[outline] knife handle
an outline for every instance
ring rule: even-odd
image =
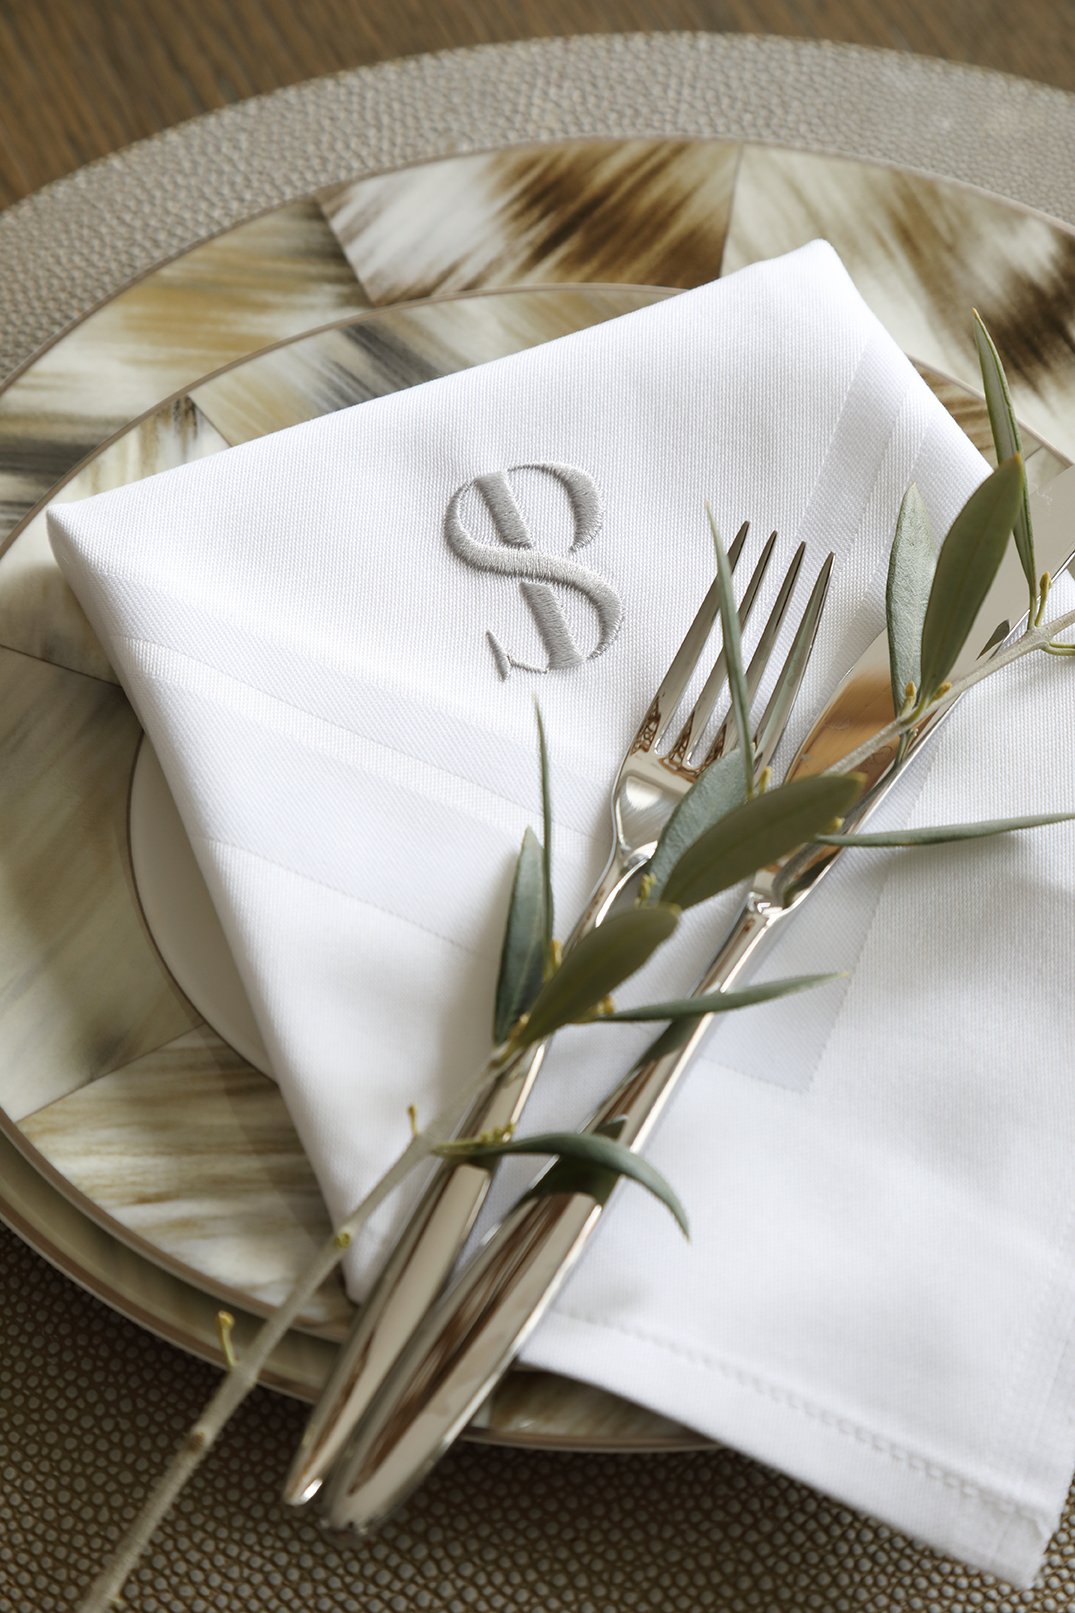
[[[516,1205],[415,1333],[325,1485],[329,1525],[363,1534],[375,1529],[430,1471],[496,1385],[559,1290],[601,1215],[602,1203],[586,1192],[573,1192],[524,1199]],[[638,1150],[643,1146],[715,1016],[701,1015],[683,1045],[631,1071],[589,1121],[587,1131],[619,1121],[618,1141]],[[728,988],[771,935],[782,914],[755,901],[753,892],[695,994]]]

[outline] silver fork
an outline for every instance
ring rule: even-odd
[[[492,1177],[486,1167],[443,1163],[430,1181],[359,1313],[312,1415],[284,1486],[284,1500],[299,1506],[313,1496],[410,1337],[443,1287],[473,1225]],[[727,719],[701,760],[692,760],[726,681],[725,653],[721,650],[698,698],[671,747],[658,751],[698,664],[719,611],[720,591],[713,583],[627,750],[612,791],[613,849],[607,865],[565,947],[569,947],[607,916],[621,893],[652,855],[660,833],[677,803],[704,769],[736,743]],[[456,1135],[470,1137],[517,1123],[543,1060],[545,1044],[537,1044],[510,1059],[493,1090],[474,1104],[461,1121]],[[805,665],[827,583],[831,556],[814,590],[788,662],[759,727],[757,768],[760,774],[776,746]],[[745,676],[752,697],[768,664],[791,598],[804,553],[801,544],[788,568]],[[746,625],[773,553],[775,532],[763,549],[738,609],[741,625]],[[733,565],[739,559],[749,528],[744,522],[728,554]]]
[[[604,1202],[582,1191],[523,1201],[510,1212],[444,1297],[424,1318],[327,1481],[327,1515],[330,1526],[369,1531],[399,1504],[439,1459],[503,1374],[551,1299],[600,1214]],[[755,740],[757,768],[766,767],[784,732],[814,642],[832,567],[831,554],[822,567]],[[589,1131],[616,1121],[620,1140],[633,1148],[642,1144],[686,1062],[677,1051],[643,1066],[651,1074],[634,1113],[628,1100],[634,1096],[638,1075],[634,1071],[586,1126]]]

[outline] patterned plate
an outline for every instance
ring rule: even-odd
[[[131,1316],[196,1353],[218,1359],[212,1319],[222,1299],[238,1316],[240,1338],[277,1299],[328,1225],[316,1186],[277,1092],[206,1024],[165,969],[137,902],[127,840],[127,795],[140,730],[89,627],[50,559],[41,509],[50,498],[78,498],[277,429],[589,325],[824,234],[836,245],[863,294],[980,447],[988,441],[969,329],[970,306],[983,310],[1015,379],[1018,407],[1033,429],[1029,467],[1040,484],[1075,457],[1075,359],[1065,324],[1075,285],[1075,232],[992,196],[889,168],[772,147],[711,141],[590,140],[447,158],[338,186],[235,227],[144,276],[58,339],[0,395],[0,508],[9,539],[0,559],[0,742],[7,765],[0,783],[0,957],[0,1153],[4,1218],[73,1277]],[[585,1386],[518,1371],[485,1412],[486,1438],[633,1450],[698,1443],[685,1431]],[[322,1379],[351,1307],[333,1283],[277,1353],[265,1381],[309,1399]]]

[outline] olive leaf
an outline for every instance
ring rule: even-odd
[[[872,833],[860,835],[818,835],[815,839],[824,844],[844,846],[873,847],[891,847],[942,844],[985,837],[1075,820],[1075,812],[1064,812],[976,822]]]
[[[749,698],[743,661],[740,623],[733,589],[731,568],[708,504],[706,509],[715,549],[720,587],[720,610],[725,660],[735,726],[738,736],[739,764],[743,773],[746,797],[754,793],[754,751],[749,720]]]
[[[564,956],[561,964],[546,981],[533,1004],[526,1024],[516,1034],[523,1045],[544,1039],[565,1024],[583,1021],[622,981],[642,967],[654,950],[672,934],[678,921],[678,912],[665,904],[640,907],[612,916],[580,939]]]
[[[544,976],[545,915],[546,903],[542,848],[532,830],[527,826],[515,869],[496,990],[493,1037],[495,1047],[503,1042],[519,1017],[529,1009],[541,988]]]
[[[862,775],[827,774],[799,779],[749,799],[710,827],[680,858],[665,884],[663,900],[684,910],[742,881],[828,829],[835,819],[842,818],[861,792]]]
[[[998,463],[1022,452],[1021,438],[1004,370],[995,346],[977,310],[973,310],[974,332],[987,407]],[[1035,563],[1032,527],[1028,491],[1024,482],[1022,497],[1013,525],[1013,535],[1019,557],[1029,588],[1031,617],[1033,616],[1038,596],[1038,580]]]
[[[747,798],[740,757],[734,752],[724,756],[707,767],[677,804],[662,833],[646,872],[652,882],[648,899],[655,902],[661,898],[665,883],[677,861],[701,834]]]
[[[676,1012],[665,1029],[635,1062],[632,1071],[638,1070],[672,1052],[677,1051],[689,1041],[695,1027],[709,1012],[720,1011],[720,1006],[707,1008],[719,994],[715,993],[683,1000],[684,1006],[690,1004],[691,1012],[680,1014]],[[842,977],[838,974],[797,977],[764,983],[733,993],[724,993],[724,1006],[738,1008],[785,995]],[[626,1010],[602,1017],[609,1020],[632,1018],[632,1011]],[[655,1005],[661,1009],[679,1010],[680,1002]],[[648,1016],[648,1010],[642,1009],[637,1017]]]
[[[899,715],[903,709],[909,683],[918,690],[921,682],[920,651],[923,622],[936,564],[936,546],[927,514],[916,484],[911,484],[902,500],[891,550],[886,589],[886,615],[894,712]]]
[[[603,1206],[620,1176],[626,1176],[643,1186],[669,1208],[685,1235],[690,1236],[686,1212],[665,1177],[642,1157],[607,1134],[623,1124],[615,1122],[592,1133],[552,1132],[515,1140],[488,1142],[463,1140],[439,1146],[435,1151],[448,1158],[478,1163],[512,1155],[554,1155],[555,1162],[524,1195],[522,1200],[562,1193],[585,1192]]]
[[[785,978],[756,984],[736,991],[717,992],[616,1011],[601,1017],[600,1023],[696,1020],[706,1015],[732,1011],[790,995],[842,978],[838,972]]]
[[[995,576],[1022,499],[1024,481],[1021,455],[1008,458],[974,491],[953,522],[940,551],[922,629],[920,694],[926,702],[934,698],[954,665]]]
[[[553,933],[554,911],[551,875],[552,816],[551,805],[550,771],[544,726],[539,704],[535,697],[535,711],[538,729],[543,820],[542,865],[543,889],[543,976],[546,980],[551,976],[554,966]]]

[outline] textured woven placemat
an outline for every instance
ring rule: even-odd
[[[127,1590],[126,1606],[140,1613],[269,1613],[300,1608],[311,1613],[490,1613],[516,1609],[534,1613],[759,1613],[787,1609],[833,1613],[1067,1612],[1075,1606],[1075,1523],[1067,1523],[1053,1540],[1038,1590],[1020,1593],[921,1549],[894,1532],[730,1451],[639,1457],[534,1453],[475,1446],[457,1447],[401,1517],[370,1545],[342,1544],[275,1500],[303,1425],[305,1408],[263,1389],[247,1402],[176,1507]],[[110,1312],[0,1229],[0,1475],[0,1613],[69,1613],[79,1591],[93,1576],[215,1383],[217,1374]]]

